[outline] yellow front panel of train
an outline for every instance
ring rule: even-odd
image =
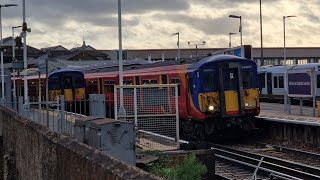
[[[217,92],[211,92],[209,93],[200,93],[198,96],[198,102],[200,106],[201,112],[209,112],[213,113],[219,111],[220,102],[219,101],[219,93]]]
[[[242,91],[244,91],[243,95],[244,93],[244,101],[245,109],[254,109],[260,106],[259,103],[259,89],[247,89]]]
[[[80,100],[84,99],[85,95],[85,88],[77,88],[75,91],[75,96],[76,100]]]
[[[73,101],[73,94],[72,89],[64,89],[64,96],[66,101]]]
[[[50,90],[49,93],[49,100],[52,101],[56,101],[57,100],[57,96],[60,96],[61,92],[61,90]]]
[[[239,112],[239,105],[238,92],[234,90],[230,90],[232,91],[225,91],[225,99],[226,109],[226,113],[230,115],[234,114],[238,114]]]

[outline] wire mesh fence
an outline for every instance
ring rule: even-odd
[[[153,85],[139,85],[135,86],[131,85],[119,86],[115,86],[114,100],[115,100],[114,106],[115,110],[115,119],[118,120],[130,121],[134,122],[137,129],[137,140],[140,146],[150,149],[165,150],[170,150],[179,148],[179,126],[178,103],[178,90],[177,85],[160,85],[157,84]],[[122,98],[120,94],[123,94]]]

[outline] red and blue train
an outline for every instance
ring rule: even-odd
[[[128,66],[124,68],[124,84],[140,85],[145,84],[178,84],[179,116],[181,120],[180,126],[182,131],[189,133],[194,133],[199,136],[215,135],[216,132],[220,132],[228,128],[236,128],[248,130],[253,129],[255,117],[260,111],[257,69],[255,62],[249,59],[227,55],[219,55],[193,59],[188,59],[177,61],[169,61],[143,65]],[[60,70],[61,79],[69,79],[63,77],[63,73],[70,77],[72,72],[76,73],[78,78],[83,78],[76,80],[71,78],[70,85],[71,90],[61,89],[65,81],[60,81],[60,86],[49,90],[61,94],[70,95],[64,99],[70,100],[78,98],[83,99],[88,94],[105,94],[106,100],[111,103],[106,103],[109,109],[113,109],[114,87],[119,82],[118,67],[111,67],[98,72],[84,72],[84,76],[79,75],[79,71],[69,71],[66,73]],[[30,77],[28,81],[37,81],[37,77]],[[31,84],[39,84],[35,82]],[[52,100],[53,96],[49,98]]]

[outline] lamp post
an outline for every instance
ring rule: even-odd
[[[261,53],[260,64],[262,66],[264,65],[263,50],[263,42],[262,27],[262,4],[261,0],[260,1],[260,33],[261,47],[261,51],[260,49]]]
[[[229,48],[231,48],[232,46],[231,42],[232,44],[231,37],[232,35],[237,33],[229,32]]]
[[[16,28],[20,28],[23,26],[13,26],[12,29],[12,61],[16,61],[15,54],[15,49],[14,34],[14,29]],[[13,69],[14,78],[13,83],[13,101],[16,102],[16,85],[15,80],[16,82],[15,77],[15,69]]]
[[[288,83],[287,84],[288,80],[288,77],[286,65],[287,64],[286,61],[286,47],[285,26],[285,19],[288,18],[297,17],[292,15],[291,15],[289,16],[283,16],[283,29],[284,35],[283,33],[284,37],[284,53],[283,51],[284,56],[284,60],[285,76],[285,92],[284,94],[285,98],[284,96],[285,111],[289,110],[288,109]]]
[[[1,45],[0,43],[1,47],[1,78],[2,94],[1,99],[3,104],[4,102],[5,98],[4,79],[4,68],[3,51],[3,47],[2,30],[2,19],[1,14],[2,8],[6,7],[17,6],[16,4],[3,4],[5,5],[0,5],[0,31]]]
[[[240,31],[240,37],[241,47],[242,45],[242,20],[241,16],[233,15],[229,15],[230,18],[239,18],[240,20],[239,33]]]
[[[124,115],[125,113],[123,98],[123,67],[122,50],[122,30],[121,13],[121,0],[118,0],[118,26],[119,44],[119,76],[120,94],[120,104],[119,115]]]
[[[27,26],[26,19],[25,4],[25,0],[23,0],[23,22],[22,26],[23,38],[23,52],[24,70],[24,97],[25,103],[24,105],[25,109],[29,109],[28,95],[28,91],[27,74],[28,67],[27,56],[27,52],[26,37],[28,29]],[[48,101],[48,96],[47,98],[47,103]]]
[[[178,52],[177,59],[180,60],[180,53],[179,40],[179,32],[175,33],[171,35],[177,35],[178,37],[177,45],[178,49]]]

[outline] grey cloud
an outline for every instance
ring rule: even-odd
[[[204,19],[205,18],[200,18],[183,15],[176,15],[172,14],[168,15],[160,14],[158,14],[153,17],[159,20],[166,20],[177,23],[181,23],[189,26],[189,27],[197,29],[207,34],[212,35],[223,35],[228,34],[228,31],[236,31],[235,27],[237,27],[234,22],[230,21],[227,17],[225,18],[217,18],[213,19],[209,17]]]
[[[240,6],[238,5],[247,4],[259,4],[259,0],[193,0],[191,1],[195,4],[202,4],[208,6],[206,7],[219,8],[234,8]],[[262,1],[263,4],[267,4],[279,1],[277,0],[262,0]]]

